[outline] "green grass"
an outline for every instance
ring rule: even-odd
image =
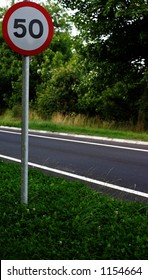
[[[129,131],[117,129],[106,128],[102,128],[84,127],[75,126],[63,124],[56,124],[52,122],[33,122],[31,121],[29,126],[31,129],[44,130],[55,132],[63,132],[70,133],[87,135],[94,136],[104,137],[113,138],[124,139],[135,140],[148,141],[148,135],[146,132],[140,133]]]
[[[109,128],[106,124],[106,127],[90,127],[86,125],[82,125],[81,127],[78,123],[78,125],[74,125],[65,123],[57,123],[51,120],[47,121],[43,120],[30,120],[29,124],[29,128],[32,129],[48,131],[55,132],[61,132],[79,134],[83,134],[92,136],[96,136],[112,138],[124,139],[135,140],[148,141],[148,133],[146,132],[138,132],[132,131],[128,128],[129,129],[123,128]],[[21,127],[21,120],[12,118],[5,118],[1,116],[0,119],[0,126]]]
[[[50,177],[36,170],[29,169],[29,205],[20,205],[20,166],[15,164],[0,161],[0,213],[1,217],[0,230],[0,251],[1,259],[28,259],[32,260],[37,259],[60,259],[81,259],[99,259],[127,259],[148,259],[148,207],[146,203],[128,202],[118,200],[98,193],[90,189],[80,182],[67,181],[61,178],[56,178]]]
[[[112,138],[126,139],[137,140],[148,141],[148,135],[147,131],[143,131],[143,124],[139,124],[135,125],[128,123],[123,124],[119,123],[118,124],[112,121],[108,122],[100,120],[99,117],[89,117],[81,114],[75,115],[63,115],[59,113],[54,114],[51,119],[47,120],[43,120],[36,112],[37,111],[30,110],[29,119],[29,128],[39,130],[49,131],[56,132],[65,132],[70,133],[90,135]],[[0,116],[0,125],[13,127],[21,127],[21,106],[14,106],[13,110],[7,110],[4,114]]]

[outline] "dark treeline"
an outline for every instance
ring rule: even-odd
[[[111,0],[91,0],[87,1],[73,0],[47,1],[46,8],[52,16],[54,22],[55,32],[52,42],[47,50],[40,54],[30,58],[30,104],[43,118],[48,118],[55,112],[60,112],[64,114],[82,113],[91,116],[97,116],[103,120],[119,122],[132,122],[134,125],[140,122],[145,130],[148,129],[148,6],[146,0],[125,0],[121,1]],[[22,86],[22,60],[21,56],[11,50],[6,44],[0,32],[0,110],[1,114],[7,108],[11,109],[21,104]],[[74,23],[79,32],[77,36],[72,37],[72,24]],[[1,20],[6,9],[0,8]],[[73,12],[67,13],[69,7]]]

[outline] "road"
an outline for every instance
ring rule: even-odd
[[[93,137],[75,136],[63,134],[49,133],[42,133],[31,131],[29,134],[29,159],[30,165],[37,165],[42,169],[42,166],[48,171],[52,173],[62,174],[63,175],[72,178],[80,179],[89,183],[96,189],[102,192],[120,195],[133,196],[137,198],[141,197],[144,201],[148,199],[148,143],[120,142],[101,139]],[[21,160],[21,131],[7,128],[0,128],[0,158],[9,157]]]

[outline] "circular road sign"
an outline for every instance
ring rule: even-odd
[[[4,38],[9,47],[16,52],[23,55],[28,56],[32,56],[37,54],[43,51],[47,48],[51,41],[53,36],[54,30],[53,23],[51,17],[47,11],[40,5],[33,2],[23,2],[15,4],[10,8],[9,8],[4,17],[2,24],[2,30]]]

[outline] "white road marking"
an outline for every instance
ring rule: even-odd
[[[70,139],[54,137],[49,136],[39,135],[29,133],[29,137],[33,137],[37,138],[48,139],[60,141],[69,142],[77,143],[82,144],[92,145],[105,147],[121,149],[136,151],[144,152],[148,153],[148,150],[144,149],[129,147],[124,146],[120,146],[108,144],[104,144],[100,143],[92,142],[83,141]],[[20,132],[8,131],[0,130],[0,132],[5,133],[15,134],[19,135],[22,133]]]
[[[66,176],[77,179],[83,181],[95,184],[97,185],[106,187],[112,189],[120,191],[129,193],[135,195],[143,197],[148,198],[148,193],[146,193],[134,190],[127,188],[126,188],[116,185],[101,181],[90,178],[83,176],[67,172],[57,169],[51,168],[37,164],[29,162],[28,163],[29,166],[37,168],[43,170]],[[6,160],[12,161],[14,162],[21,163],[21,160],[11,157],[0,154],[0,158]]]
[[[148,146],[148,142],[139,140],[135,140],[123,139],[113,138],[97,136],[90,135],[74,134],[70,133],[56,132],[41,130],[37,130],[29,129],[30,134],[31,133],[34,133],[49,134],[49,133],[53,135],[57,135],[66,137],[70,136],[74,138],[80,138],[98,140],[114,142],[122,143],[133,144],[145,145]],[[10,132],[10,128],[13,131],[21,131],[21,128],[14,127],[2,126],[1,124],[0,128],[5,129],[9,129]]]

